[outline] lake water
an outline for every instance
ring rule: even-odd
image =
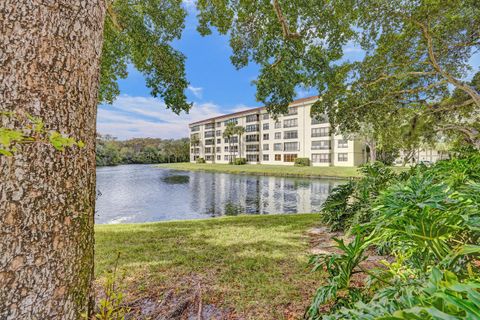
[[[156,167],[152,165],[123,165],[114,167],[101,167],[97,169],[97,204],[96,223],[121,223],[144,222],[205,218],[212,216],[227,215],[233,215],[241,213],[254,214],[299,213],[318,212],[323,203],[333,187],[344,182],[337,180],[291,178],[279,177],[227,174],[222,173],[192,172],[180,171]]]

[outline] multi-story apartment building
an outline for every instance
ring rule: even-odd
[[[358,140],[347,139],[341,135],[335,135],[326,119],[310,118],[310,110],[312,105],[319,97],[310,97],[293,101],[289,106],[288,114],[279,116],[276,120],[269,115],[265,107],[261,107],[199,121],[189,125],[191,133],[191,162],[195,162],[200,156],[210,163],[228,163],[231,157],[244,157],[250,163],[275,164],[293,164],[296,158],[309,158],[314,166],[356,166],[364,163],[366,158],[364,144]],[[245,128],[245,132],[241,137],[235,136],[229,141],[223,137],[223,132],[229,121]]]

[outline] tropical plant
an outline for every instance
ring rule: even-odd
[[[313,301],[306,313],[307,317],[314,318],[320,313],[320,307],[325,304],[334,300],[336,309],[342,306],[350,306],[355,302],[360,300],[361,296],[361,292],[359,288],[353,287],[350,283],[353,275],[358,272],[358,268],[363,269],[359,264],[366,259],[364,253],[370,244],[370,241],[365,241],[358,234],[353,241],[348,243],[341,239],[333,239],[337,244],[337,248],[343,253],[339,254],[320,254],[312,257],[309,263],[313,264],[313,271],[324,269],[329,273],[328,284],[321,287],[316,291]]]
[[[345,184],[335,187],[327,199],[322,206],[322,221],[330,226],[333,231],[344,231],[351,226],[356,227],[356,225],[369,221],[369,217],[371,213],[371,203],[385,187],[394,181],[399,178],[392,170],[379,161],[361,166],[359,170],[363,177],[358,180],[352,180]]]
[[[323,220],[333,226],[337,225],[343,211],[353,210],[352,203],[361,200],[361,209],[347,217],[358,216],[358,212],[367,212],[363,222],[350,229],[356,237],[349,245],[337,241],[337,247],[343,254],[323,255],[311,258],[317,269],[323,265],[330,274],[327,285],[320,287],[306,315],[312,319],[477,319],[479,314],[480,292],[480,264],[478,260],[480,253],[480,182],[480,153],[460,154],[448,161],[441,161],[430,167],[419,165],[408,172],[397,175],[382,166],[362,168],[365,177],[338,188],[327,200],[325,207],[328,219]],[[367,270],[361,266],[368,248],[375,249],[383,248],[394,260],[384,263],[384,267]],[[351,276],[358,271],[371,279],[360,285],[351,285]],[[322,314],[326,304],[333,302],[329,314]]]

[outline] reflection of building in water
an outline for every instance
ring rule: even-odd
[[[190,180],[191,204],[192,210],[210,215],[224,215],[227,209],[231,212],[255,214],[282,213],[299,213],[318,212],[333,187],[343,182],[320,180],[307,180],[277,177],[249,176],[222,174],[192,173]]]

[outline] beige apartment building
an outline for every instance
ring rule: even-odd
[[[310,110],[312,105],[319,97],[311,97],[293,101],[289,106],[289,114],[280,116],[275,120],[268,114],[265,107],[261,107],[199,121],[189,125],[192,140],[198,143],[192,143],[190,153],[190,161],[194,162],[201,157],[205,159],[207,163],[228,163],[231,157],[235,158],[244,157],[250,163],[274,164],[292,165],[296,158],[309,158],[313,166],[357,166],[364,163],[366,159],[364,144],[359,140],[350,140],[340,135],[333,134],[329,123],[325,119],[319,120],[310,117]],[[242,136],[240,142],[238,136],[234,136],[230,144],[228,140],[223,138],[223,132],[230,121],[245,128],[245,132]]]

